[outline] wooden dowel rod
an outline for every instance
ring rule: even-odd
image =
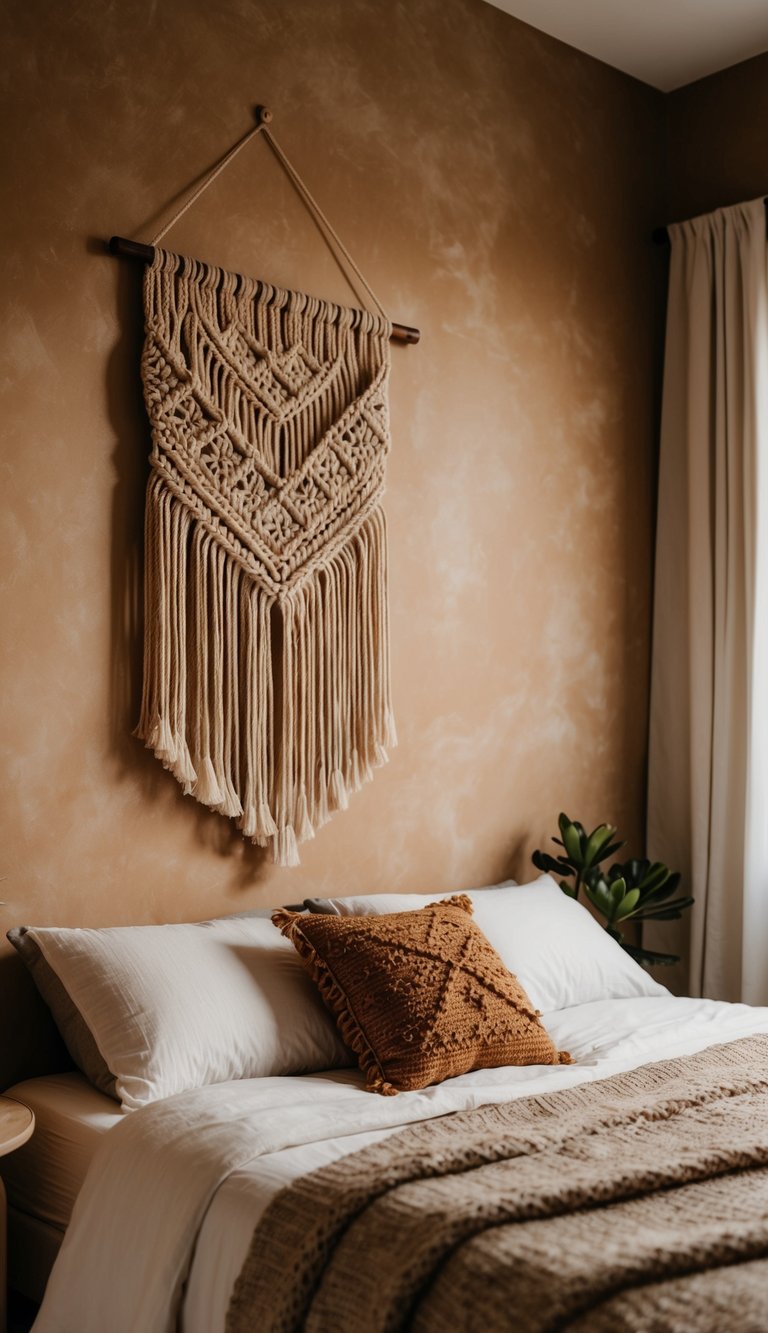
[[[115,256],[134,259],[147,263],[153,262],[155,251],[153,246],[119,236],[112,236],[108,243],[109,252]],[[392,327],[391,341],[407,344],[417,344],[420,339],[420,329],[393,322]]]
[[[136,259],[148,263],[154,262],[154,247],[119,236],[112,236],[108,243],[109,252],[116,256]]]

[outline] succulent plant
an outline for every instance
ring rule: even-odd
[[[537,849],[531,858],[538,869],[556,876],[563,892],[577,901],[582,887],[588,900],[604,920],[605,928],[618,943],[639,962],[647,966],[672,964],[678,961],[678,955],[656,952],[625,941],[622,926],[630,920],[642,925],[645,921],[678,919],[694,900],[688,896],[674,897],[680,882],[680,873],[670,871],[666,865],[643,858],[614,863],[606,873],[601,865],[625,845],[623,841],[615,841],[616,828],[607,824],[600,824],[588,834],[583,825],[561,813],[558,819],[560,838],[552,839],[563,851],[553,856]]]

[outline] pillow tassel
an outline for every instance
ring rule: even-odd
[[[459,908],[471,916],[473,915],[473,904],[470,898],[465,894],[457,894],[439,901],[439,905],[452,906]]]
[[[271,921],[282,934],[293,941],[293,936],[291,928],[293,921],[298,918],[301,914],[286,908],[281,908],[275,910],[272,914]]]

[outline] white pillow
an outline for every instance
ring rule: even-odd
[[[337,915],[375,915],[416,910],[451,896],[450,890],[425,894],[378,894],[347,897],[315,898],[304,899],[304,906],[314,913]],[[517,885],[517,880],[509,879],[496,884],[475,889],[470,892],[484,894],[500,889]]]
[[[82,1016],[116,1082],[116,1091],[124,1108],[133,1109],[184,1090],[233,1079],[288,1074],[350,1066],[353,1060],[290,941],[282,937],[268,918],[229,919],[209,923],[84,929],[29,928],[29,932]]]
[[[507,966],[518,978],[535,1007],[544,1013],[597,1000],[669,994],[603,929],[584,906],[565,895],[550,875],[544,874],[531,884],[497,888],[494,892],[476,890],[466,893],[473,904],[473,919]],[[375,915],[412,910],[451,895],[447,892],[429,895],[377,895],[326,900],[342,915]]]

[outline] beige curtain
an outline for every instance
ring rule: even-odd
[[[768,458],[768,286],[766,278],[766,218],[762,199],[673,226],[664,379],[657,539],[649,765],[648,853],[684,873],[684,890],[696,896],[690,923],[690,992],[768,1005]]]

